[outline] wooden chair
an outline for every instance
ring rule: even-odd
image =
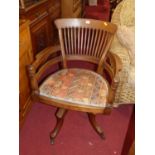
[[[57,19],[55,23],[58,29],[59,35],[60,45],[50,47],[46,49],[36,56],[36,60],[28,68],[32,91],[34,100],[50,105],[57,107],[56,115],[57,121],[56,125],[54,129],[50,134],[50,138],[52,145],[54,142],[54,140],[60,130],[63,123],[64,117],[68,110],[73,110],[85,112],[88,114],[89,121],[98,134],[104,139],[104,134],[100,127],[97,124],[95,120],[95,115],[100,113],[101,114],[110,113],[112,107],[112,103],[113,97],[119,81],[117,78],[118,73],[121,68],[121,64],[117,56],[108,52],[113,36],[116,31],[117,27],[113,24],[107,22],[87,19],[76,19]],[[87,69],[73,68],[68,68],[68,61],[84,61],[92,63],[97,65],[96,72]],[[41,83],[39,79],[45,74],[45,70],[51,66],[57,63],[62,63],[63,67],[64,68],[50,75],[42,80]],[[104,77],[103,71],[108,73],[111,82],[108,82]],[[61,54],[55,54],[60,52],[61,50]]]

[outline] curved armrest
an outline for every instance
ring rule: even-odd
[[[60,50],[60,45],[55,45],[57,46],[52,46],[48,47],[40,52],[40,53],[36,55],[34,62],[30,65],[27,66],[29,76],[32,92],[32,93],[37,94],[39,91],[38,87],[39,83],[39,80],[42,75],[47,68],[48,64],[51,64],[52,65],[56,63],[61,61],[61,56],[57,55],[57,52],[60,52],[61,48]]]
[[[121,71],[122,67],[122,63],[120,58],[115,54],[109,51],[106,57],[105,62],[105,67],[104,67],[106,71],[107,71],[109,75],[111,80],[110,89],[109,102],[113,102],[116,90],[118,86],[120,80],[118,79],[120,79],[119,76],[119,72]]]
[[[50,46],[46,48],[37,54],[35,58],[37,59],[45,56],[46,55],[54,53],[56,53],[61,50],[61,48],[59,44],[58,45],[52,46]]]
[[[109,52],[109,57],[111,64],[114,69],[114,75],[117,76],[117,75],[122,69],[122,62],[119,56],[111,52]]]
[[[47,60],[50,55],[55,54],[61,50],[59,43],[58,45],[52,46],[50,46],[40,52],[39,51],[39,55],[38,53],[35,58],[36,58],[32,65],[37,69],[41,63],[43,63]]]

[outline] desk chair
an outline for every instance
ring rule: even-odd
[[[81,111],[87,113],[90,123],[101,138],[105,139],[104,133],[95,120],[96,114],[103,114],[110,113],[112,106],[113,97],[119,81],[117,78],[117,73],[118,74],[121,68],[121,64],[117,56],[108,52],[111,43],[113,39],[113,35],[115,34],[117,27],[113,24],[107,22],[87,19],[76,19],[57,19],[55,22],[59,35],[60,45],[54,46],[46,49],[36,56],[36,60],[28,67],[31,86],[34,100],[50,105],[57,107],[56,115],[57,121],[56,126],[50,134],[50,138],[52,145],[54,142],[54,140],[60,130],[64,120],[65,114],[66,116],[68,110],[72,110]],[[96,71],[92,71],[87,69],[77,68],[68,68],[68,61],[85,61],[96,65]],[[61,63],[64,69],[59,70],[54,73],[49,75],[40,82],[38,81],[45,73],[48,67],[57,63]],[[104,76],[104,71],[108,73],[110,78],[110,83]],[[60,54],[55,55],[58,51]],[[54,54],[56,57],[50,56]]]

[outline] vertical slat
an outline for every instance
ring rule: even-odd
[[[65,27],[64,30],[64,46],[66,50],[66,54],[68,54],[68,48],[67,40],[67,36],[66,32],[67,34]]]
[[[83,38],[84,32],[84,28],[80,28],[82,29],[81,34],[81,39],[80,37],[81,42],[79,43],[81,44],[80,51],[81,56],[83,53],[83,48],[82,50],[83,44]]]
[[[86,55],[86,49],[87,51],[86,47],[88,47],[86,45],[88,37],[88,28],[85,28],[84,33],[84,37],[83,50],[83,54]]]
[[[78,50],[77,54],[80,54],[80,28],[78,28]]]
[[[104,49],[104,53],[102,55],[98,65],[97,72],[100,74],[102,71],[102,65],[104,61],[104,59],[107,53],[113,39],[113,36],[110,34],[108,34],[107,37],[108,39],[106,39],[106,42],[108,40],[108,42],[106,44],[106,45]]]
[[[101,41],[98,51],[97,57],[100,58],[102,53],[102,45],[104,44],[105,36],[105,31],[102,31]]]
[[[67,40],[68,44],[69,54],[71,54],[71,43],[70,40],[71,42],[70,35],[70,28],[67,28]]]
[[[71,48],[72,54],[74,54],[73,43],[73,29],[75,28],[70,28],[71,38]]]
[[[104,42],[103,42],[100,54],[100,57],[102,57],[103,52],[105,49],[106,43],[107,45],[108,37],[108,33],[106,31],[105,34]]]
[[[91,54],[91,52],[94,39],[95,31],[95,29],[92,29],[92,33],[91,40],[90,47],[87,48],[89,48],[88,53],[90,56]]]
[[[99,33],[97,39],[97,44],[94,50],[94,56],[98,57],[97,56],[99,51],[99,45],[101,44],[101,40],[102,32],[101,30],[98,30]]]
[[[60,42],[62,55],[63,61],[63,67],[66,68],[67,68],[66,58],[65,53],[64,42],[63,38],[62,31],[61,29],[58,30],[59,34]]]
[[[96,30],[95,40],[94,40],[92,49],[91,54],[93,57],[95,54],[95,49],[97,41],[99,30]]]
[[[77,41],[76,28],[74,28],[74,51],[76,55],[77,53]]]
[[[88,28],[88,34],[86,47],[86,55],[90,54],[87,52],[90,50],[88,50],[90,46],[90,42],[91,38],[90,33],[91,33],[91,29]]]

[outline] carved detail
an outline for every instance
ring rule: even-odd
[[[39,92],[38,84],[35,76],[35,68],[31,65],[29,65],[27,66],[30,79],[31,87],[32,90],[34,94],[38,94]]]

